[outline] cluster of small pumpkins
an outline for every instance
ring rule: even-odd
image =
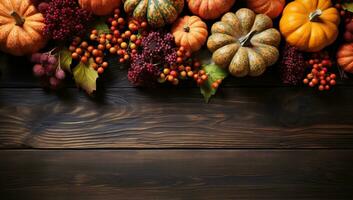
[[[268,66],[272,65],[278,60],[281,37],[283,36],[286,42],[302,51],[309,52],[316,52],[321,50],[334,42],[338,35],[338,26],[340,22],[339,12],[332,5],[331,0],[295,0],[286,4],[285,0],[245,0],[248,8],[242,8],[235,12],[229,12],[236,0],[112,0],[79,0],[80,6],[91,11],[96,15],[100,16],[110,14],[114,8],[123,5],[125,12],[138,20],[147,21],[152,28],[160,28],[172,23],[172,31],[177,45],[183,46],[193,52],[197,52],[206,42],[208,48],[213,54],[213,61],[222,68],[228,68],[230,73],[235,76],[240,77],[248,75],[253,76],[260,76]],[[0,2],[0,50],[18,56],[38,51],[45,45],[46,40],[42,35],[44,24],[43,16],[39,13],[29,0],[9,0]],[[353,44],[343,45],[338,55],[338,62],[348,71],[353,72]],[[219,22],[213,24],[210,31],[203,20],[213,20],[221,18]],[[183,12],[185,4],[194,16],[178,17]],[[281,16],[279,30],[273,28],[273,19]]]

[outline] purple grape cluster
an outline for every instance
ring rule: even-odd
[[[284,47],[282,59],[280,63],[280,70],[282,82],[286,84],[293,85],[297,85],[301,83],[305,75],[306,65],[304,54],[301,52],[296,48],[287,44],[286,43],[285,49]]]
[[[151,63],[145,61],[144,58],[143,54],[132,54],[132,59],[131,66],[129,69],[128,74],[128,78],[131,83],[135,86],[154,86],[159,75],[159,67]]]
[[[151,31],[147,36],[142,39],[142,50],[140,53],[132,54],[131,59],[131,66],[128,73],[128,78],[131,83],[135,86],[144,86],[146,87],[155,85],[159,76],[160,70],[165,66],[170,66],[175,65],[177,58],[177,50],[172,33],[159,32]]]
[[[48,37],[52,39],[62,41],[71,39],[75,36],[80,36],[85,34],[88,25],[92,17],[92,13],[88,11],[79,7],[77,1],[73,0],[51,0],[48,4],[43,6],[46,11],[44,12],[45,22],[46,25],[44,30],[44,34]]]
[[[65,74],[65,73],[59,66],[58,60],[57,60],[56,56],[49,53],[33,53],[31,57],[31,62],[36,63],[33,67],[33,72],[35,76],[40,78],[43,84],[43,86],[47,87],[48,86],[52,89],[58,89],[61,84],[62,80],[64,80],[66,75]]]

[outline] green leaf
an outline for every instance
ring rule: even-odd
[[[64,70],[71,73],[71,67],[72,59],[71,52],[67,49],[62,49],[59,53],[59,59],[60,57],[59,61],[60,67]]]
[[[208,64],[210,65],[205,65],[201,68],[208,74],[208,78],[207,82],[200,87],[201,93],[203,95],[206,102],[207,103],[208,103],[211,97],[216,94],[217,90],[217,89],[212,88],[212,84],[218,80],[224,80],[228,75],[228,71],[221,68],[214,64]]]
[[[94,29],[96,29],[98,32],[98,34],[104,34],[102,33],[106,34],[111,33],[111,31],[107,24],[105,23],[105,19],[103,18],[99,18],[93,23],[91,28]]]
[[[76,84],[81,88],[85,90],[88,94],[92,94],[96,89],[96,81],[98,77],[98,72],[91,67],[92,62],[93,64],[93,59],[91,58],[88,63],[89,64],[85,64],[81,62],[73,69],[73,74]]]
[[[345,2],[347,3],[342,3],[342,7],[346,10],[350,12],[353,12],[353,2]]]

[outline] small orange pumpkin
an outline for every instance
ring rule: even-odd
[[[265,14],[269,16],[269,17],[273,19],[279,16],[282,12],[286,2],[284,1],[286,0],[247,0],[246,3],[247,3],[247,7],[256,12],[257,13]]]
[[[353,43],[348,43],[350,44],[345,44],[341,46],[340,47],[337,53],[337,62],[340,67],[345,71],[351,73],[353,73]]]
[[[299,50],[309,52],[316,52],[321,50],[335,41],[338,35],[338,26],[340,22],[340,15],[336,8],[332,6],[331,0],[294,0],[285,6],[280,23],[280,31],[289,44],[298,48]]]
[[[187,0],[190,11],[194,14],[204,19],[216,19],[220,17],[223,14],[230,10],[230,8],[234,5],[235,1],[236,0]]]
[[[178,19],[174,24],[172,28],[172,33],[175,39],[175,41],[178,46],[182,46],[186,49],[191,51],[192,52],[198,51],[206,41],[208,35],[207,26],[199,17],[195,16],[185,16],[183,17]]]
[[[30,0],[22,0],[18,1],[12,0],[5,0],[7,1],[0,0],[0,50],[13,55],[18,56],[29,54],[36,52],[45,46],[46,40],[43,36],[43,31],[45,26],[44,22],[44,18],[42,14],[38,12],[35,7]]]
[[[102,16],[111,14],[115,8],[117,8],[121,5],[122,1],[120,0],[79,0],[79,4],[81,7],[90,11],[94,14],[97,15]]]

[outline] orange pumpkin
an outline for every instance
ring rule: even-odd
[[[187,0],[190,11],[194,14],[204,19],[215,19],[220,17],[221,15],[230,10],[230,8],[234,5],[235,1],[236,0]]]
[[[206,41],[208,35],[207,26],[199,17],[195,16],[184,16],[183,18],[179,18],[174,24],[172,28],[172,33],[175,39],[175,41],[178,46],[182,46],[186,49],[190,50],[192,52],[198,51]]]
[[[336,8],[332,7],[332,4],[330,0],[295,0],[287,5],[284,10],[280,22],[280,31],[290,45],[294,46],[303,51],[310,52],[316,52],[321,50],[335,41],[338,35],[338,27],[340,20],[340,15]]]
[[[43,31],[45,26],[44,22],[44,18],[41,13],[37,12],[35,7],[30,0],[23,0],[19,1],[13,0],[7,0],[5,1],[0,1],[0,50],[5,52],[16,56],[20,56],[33,53],[37,51],[45,46],[46,42],[45,38],[43,36]]]
[[[279,16],[282,12],[286,2],[284,1],[286,0],[247,0],[246,3],[247,3],[247,7],[256,12],[257,13],[265,14],[269,16],[269,17],[273,19]]]
[[[94,14],[97,15],[102,16],[111,14],[115,8],[117,8],[121,5],[122,1],[120,0],[79,0],[79,3],[82,8],[89,10]]]
[[[345,44],[340,47],[337,53],[337,62],[340,67],[345,71],[351,73],[353,73],[353,43],[348,43],[350,44]]]

